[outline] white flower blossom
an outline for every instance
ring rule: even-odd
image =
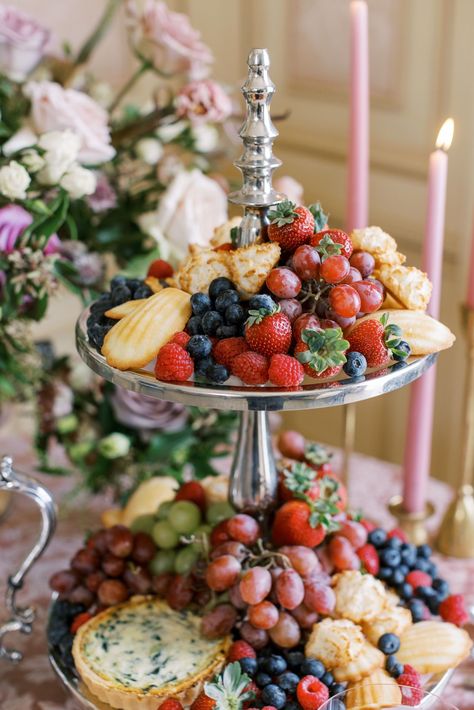
[[[34,149],[30,149],[21,154],[21,161],[24,166],[28,171],[29,173],[33,174],[37,172],[42,169],[45,165],[45,159],[37,153]]]
[[[192,136],[193,134],[195,148],[198,152],[205,153],[211,152],[217,148],[219,141],[219,133],[215,126],[202,124],[194,126],[192,130]]]
[[[54,130],[43,134],[39,139],[38,143],[39,147],[45,150],[44,159],[46,164],[39,174],[38,179],[41,184],[52,185],[59,183],[61,178],[75,161],[78,155],[80,147],[80,139],[74,132],[69,130],[59,131]]]
[[[20,200],[26,198],[26,191],[31,182],[30,176],[26,169],[16,161],[12,161],[8,164],[0,168],[0,193],[11,200]]]
[[[115,432],[101,439],[98,446],[99,451],[106,459],[116,459],[127,455],[130,449],[130,438],[120,432]]]
[[[138,158],[149,165],[154,165],[158,163],[163,154],[163,147],[161,142],[154,138],[149,137],[147,138],[143,138],[136,143],[135,148],[135,152]]]
[[[61,179],[60,182],[61,187],[66,190],[72,199],[78,199],[95,192],[97,181],[95,174],[91,171],[77,164],[72,165]]]
[[[187,128],[188,124],[186,121],[182,120],[173,123],[165,124],[159,127],[156,132],[157,135],[163,143],[169,143],[175,139]]]

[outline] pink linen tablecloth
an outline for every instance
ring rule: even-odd
[[[0,659],[0,710],[72,710],[77,706],[62,688],[49,665],[45,637],[45,628],[49,598],[48,579],[53,572],[66,566],[70,557],[80,545],[85,531],[98,525],[100,511],[109,503],[103,498],[87,499],[71,493],[75,483],[70,479],[39,475],[38,479],[50,488],[59,506],[59,522],[56,534],[45,554],[29,574],[20,597],[21,601],[36,606],[37,615],[32,636],[11,635],[9,641],[24,652],[24,661],[14,666]],[[391,525],[391,519],[385,508],[388,498],[400,489],[400,469],[396,466],[357,454],[353,456],[351,476],[351,499],[354,505],[363,509],[375,520],[383,525]],[[6,517],[0,521],[0,602],[3,602],[6,577],[15,571],[23,555],[29,550],[38,530],[39,515],[33,503],[21,496],[16,496]],[[453,592],[465,592],[469,605],[474,604],[474,561],[439,558],[441,573],[449,580]],[[462,710],[474,710],[474,687],[467,687],[474,681],[474,661],[464,664],[456,673],[444,696],[446,700]],[[28,437],[20,441],[5,441],[0,435],[0,452],[14,453],[16,467],[33,474],[33,458]],[[431,522],[432,529],[436,529],[439,518],[449,499],[451,493],[446,485],[433,480],[430,485],[430,497],[437,507],[437,515]],[[4,612],[0,610],[0,619],[4,618]],[[335,465],[337,471],[337,454]]]

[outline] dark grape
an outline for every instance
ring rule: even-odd
[[[88,575],[85,580],[85,583],[87,587],[91,592],[96,593],[100,584],[107,578],[104,572],[100,570],[96,570]]]
[[[213,639],[221,637],[230,633],[237,619],[237,613],[234,607],[229,604],[221,604],[203,616],[201,624],[201,631],[206,638]]]
[[[128,565],[123,575],[123,580],[130,591],[135,594],[146,594],[150,592],[152,585],[152,577],[149,571],[145,568],[141,566]]]
[[[166,599],[170,607],[175,610],[179,611],[187,607],[191,603],[193,596],[193,589],[192,578],[187,575],[174,575],[174,576],[167,590]]]
[[[80,582],[80,576],[78,572],[72,569],[57,571],[50,579],[49,582],[50,588],[61,594],[67,593],[73,590]]]
[[[110,552],[117,557],[124,558],[130,556],[133,548],[133,534],[128,528],[122,525],[115,525],[107,530],[107,547]]]
[[[104,557],[102,561],[102,569],[107,576],[114,577],[118,577],[122,575],[125,569],[125,563],[123,559],[114,555],[108,552]]]
[[[173,573],[163,573],[152,578],[152,589],[157,595],[161,597],[165,597],[168,589],[174,577]]]
[[[68,600],[73,603],[80,604],[87,608],[91,606],[94,601],[94,595],[87,587],[83,585],[79,585],[72,590],[68,595]]]
[[[71,562],[71,568],[82,574],[86,575],[96,570],[100,564],[100,557],[98,552],[94,549],[82,548],[76,553]]]
[[[133,561],[139,564],[146,564],[152,560],[156,553],[156,546],[151,536],[144,532],[139,532],[135,534],[133,541],[133,546],[131,556]]]
[[[115,579],[108,579],[103,581],[98,590],[98,597],[100,602],[105,606],[112,606],[123,602],[127,600],[129,596],[129,593],[126,586],[122,581]]]

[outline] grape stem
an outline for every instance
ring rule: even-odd
[[[268,569],[278,566],[278,562],[286,569],[292,568],[292,565],[288,556],[281,553],[265,549],[261,539],[256,543],[259,549],[258,554],[250,553],[248,557],[251,563],[251,566],[262,566]]]
[[[331,289],[332,285],[313,279],[313,280],[305,282],[306,288],[301,290],[298,300],[302,303],[312,299],[312,303],[308,312],[315,313],[318,301]]]

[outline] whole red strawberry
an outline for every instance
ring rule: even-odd
[[[353,250],[352,242],[348,234],[341,230],[330,229],[326,229],[315,234],[311,237],[310,244],[314,247],[320,247],[321,250],[324,250],[324,256],[328,256],[332,254],[341,254],[349,259],[352,254]],[[332,242],[333,248],[330,249]]]
[[[175,501],[190,501],[196,504],[204,514],[206,508],[206,495],[203,486],[197,481],[188,481],[181,485],[175,497]]]
[[[230,370],[234,358],[238,355],[249,350],[246,340],[242,337],[232,337],[219,340],[213,348],[213,356],[217,363],[223,365]]]
[[[372,544],[368,543],[359,548],[356,552],[363,565],[365,570],[370,574],[374,576],[379,572],[380,565],[379,558],[376,548]]]
[[[301,384],[304,378],[304,370],[302,364],[295,358],[289,355],[283,354],[274,354],[270,360],[269,375],[269,379],[273,384],[280,387],[295,387]]]
[[[170,277],[173,275],[173,267],[167,261],[160,259],[156,259],[148,266],[147,276],[156,277],[154,278],[162,279]]]
[[[320,544],[325,537],[326,533],[324,526],[319,522],[320,516],[313,511],[311,506],[305,501],[299,500],[293,500],[286,503],[277,510],[274,520],[272,532],[272,537],[273,541],[276,546],[291,545],[304,545],[310,547],[314,547]]]
[[[191,710],[211,710],[217,707],[217,705],[215,701],[207,696],[204,691],[194,700],[191,706]]]
[[[352,327],[346,337],[350,344],[350,351],[362,353],[366,358],[368,367],[379,367],[387,364],[392,359],[392,355],[398,353],[397,348],[401,341],[401,337],[402,333],[400,328],[394,324],[388,324],[388,314],[386,313],[380,319],[374,318],[370,318],[357,323]]]
[[[171,699],[167,699],[160,705],[159,706],[158,710],[184,710],[182,705],[179,701]]]
[[[317,500],[320,496],[320,485],[317,479],[317,472],[305,464],[300,462],[294,462],[282,472],[280,479],[278,491],[279,497],[282,501],[287,501],[299,498],[304,495],[313,500]]]
[[[329,328],[327,329],[311,329],[303,330],[301,337],[301,341],[296,344],[295,351],[295,355],[302,364],[306,373],[314,378],[325,378],[333,376],[337,374],[341,371],[343,365],[346,361],[345,352],[349,346],[348,341],[343,338],[342,330],[339,328]]]
[[[292,201],[284,201],[276,206],[268,215],[270,222],[268,229],[268,236],[270,240],[279,244],[283,252],[292,252],[299,246],[309,242],[314,232],[314,218],[310,210],[303,206],[296,206]]]
[[[304,313],[297,318],[296,319],[293,324],[293,335],[295,341],[300,341],[303,331],[307,329],[318,330],[321,326],[320,321],[316,315],[308,313]]]
[[[246,323],[245,334],[245,338],[251,350],[267,356],[271,356],[278,353],[287,353],[290,347],[292,339],[292,328],[291,323],[287,316],[283,314],[278,306],[272,309],[264,308],[249,311],[249,317]]]
[[[469,619],[469,615],[466,609],[465,600],[463,595],[458,594],[454,595],[450,595],[439,604],[439,613],[443,620],[454,624],[458,626],[463,626]]]
[[[194,374],[194,364],[192,358],[185,349],[176,343],[166,343],[160,350],[157,356],[155,367],[155,375],[157,379],[164,381],[186,381]]]
[[[264,385],[268,380],[268,360],[265,356],[255,352],[248,351],[240,354],[233,358],[231,370],[232,374],[241,379],[246,385]]]

